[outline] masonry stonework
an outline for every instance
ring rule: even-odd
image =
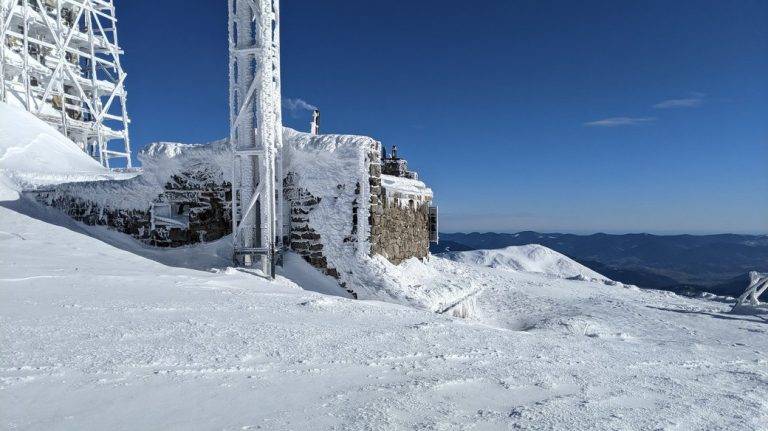
[[[372,228],[371,253],[383,256],[393,263],[398,264],[405,260],[415,257],[421,259],[428,257],[429,253],[429,209],[431,202],[431,195],[405,194],[396,190],[382,188],[382,202],[380,215],[372,216]]]
[[[68,193],[67,189],[59,190],[40,190],[28,193],[37,201],[61,210],[74,219],[88,225],[101,225],[131,236],[153,246],[166,247],[174,247],[217,240],[231,233],[231,186],[229,182],[217,183],[204,180],[205,170],[179,173],[173,176],[166,184],[162,193],[158,194],[157,198],[141,209],[122,208],[100,203],[84,197],[78,193]],[[108,182],[96,182],[94,183],[79,183],[80,188],[98,187]]]

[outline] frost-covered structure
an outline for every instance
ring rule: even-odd
[[[138,155],[143,167],[143,174],[125,180],[76,182],[41,188],[28,193],[44,204],[61,209],[78,221],[91,225],[104,225],[132,236],[154,246],[173,247],[216,240],[231,233],[231,154],[227,141],[218,141],[204,146],[173,143],[156,143],[149,146]]]
[[[262,273],[272,276],[277,255],[282,247],[281,239],[283,203],[282,189],[276,185],[282,177],[282,135],[280,68],[280,25],[279,0],[228,0],[230,138],[233,152],[232,211],[234,260],[239,266],[250,267],[259,264]]]
[[[755,271],[751,271],[749,274],[750,282],[748,287],[742,295],[737,300],[732,311],[737,312],[762,311],[768,313],[768,304],[764,303],[759,300],[760,296],[768,289],[768,274]]]
[[[385,292],[402,292],[390,278],[395,265],[413,258],[428,258],[433,194],[423,181],[381,174],[381,143],[369,137],[348,135],[314,135],[284,128],[282,133],[283,149],[282,204],[286,209],[279,233],[285,246],[322,272],[335,278],[354,296],[376,297]],[[48,187],[30,193],[39,201],[61,209],[83,223],[104,225],[131,235],[151,245],[172,247],[216,240],[232,233],[232,150],[227,140],[204,145],[190,145],[174,143],[155,143],[139,154],[144,173],[128,180],[80,182]]]
[[[2,38],[0,45],[0,75],[4,79],[0,91],[0,100],[25,109],[56,128],[108,168],[112,158],[125,158],[127,167],[131,168],[131,156],[126,105],[125,74],[120,63],[121,49],[118,44],[115,8],[112,0],[1,0],[0,5],[0,22]]]

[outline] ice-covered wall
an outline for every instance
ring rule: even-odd
[[[376,186],[380,172],[379,163],[380,143],[368,137],[348,135],[313,135],[286,129],[284,134],[285,192],[289,211],[289,247],[314,266],[339,280],[341,284],[356,296],[354,273],[360,271],[360,265],[371,256],[369,219],[372,201],[378,201],[379,190]]]
[[[61,210],[77,220],[90,225],[104,225],[156,246],[173,247],[219,239],[231,233],[231,154],[224,140],[209,144],[195,145],[172,143],[153,143],[138,155],[144,166],[143,173],[130,179],[68,183],[39,189],[26,193],[38,201]]]
[[[381,143],[369,137],[348,135],[312,135],[285,128],[283,138],[285,215],[283,236],[288,247],[322,272],[333,277],[353,295],[367,298],[396,295],[402,291],[390,276],[393,266],[411,258],[423,258],[428,255],[429,235],[427,220],[432,191],[421,181],[381,174]],[[38,201],[58,208],[83,223],[106,225],[153,245],[173,247],[218,239],[231,233],[231,199],[232,153],[226,140],[205,145],[190,145],[174,143],[154,143],[140,154],[144,173],[128,180],[69,183],[31,192]]]

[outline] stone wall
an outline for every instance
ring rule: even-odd
[[[112,182],[74,183],[58,189],[27,192],[37,201],[60,210],[76,220],[88,225],[102,225],[132,236],[150,245],[164,247],[174,247],[217,240],[231,233],[231,185],[227,182],[220,184],[202,181],[200,177],[204,172],[196,171],[181,173],[172,177],[153,201],[147,202],[145,208],[137,209],[120,208],[88,198],[88,190],[115,184]],[[125,180],[122,190],[130,190],[132,180]],[[170,213],[158,214],[160,207]]]
[[[286,176],[283,181],[285,212],[283,237],[287,247],[323,273],[335,278],[352,294],[357,275],[369,256],[380,255],[396,264],[413,257],[424,258],[428,256],[429,238],[429,210],[433,192],[413,175],[404,178],[382,174],[381,144],[370,138],[347,135],[309,135],[286,129],[284,135]],[[191,145],[168,143],[154,144],[143,152],[144,174],[128,180],[62,184],[50,190],[31,192],[37,200],[61,210],[77,220],[90,225],[104,225],[155,246],[174,247],[217,240],[232,232],[231,183],[231,152],[225,141],[209,145]]]
[[[211,176],[206,169],[190,172],[186,172],[172,176],[171,180],[166,183],[165,190],[152,205],[152,233],[150,241],[153,245],[165,247],[175,247],[202,242],[214,241],[230,234],[232,230],[231,184],[227,182],[218,183],[210,180]],[[179,225],[164,223],[158,219],[156,212],[157,204],[164,204],[187,225]]]
[[[309,215],[317,206],[322,198],[314,196],[304,189],[298,186],[296,181],[298,174],[289,172],[284,180],[284,194],[290,215],[289,236],[287,243],[288,247],[313,266],[338,279],[338,274],[334,268],[328,268],[327,260],[323,253],[323,245],[320,234],[315,231],[310,225]]]
[[[394,195],[387,196],[385,188],[384,190],[381,215],[373,217],[372,232],[371,253],[381,255],[394,264],[398,264],[405,260],[415,257],[421,259],[426,258],[429,253],[429,210],[430,202],[424,199],[415,199],[410,197]]]
[[[65,195],[51,191],[38,191],[25,193],[32,196],[38,201],[58,209],[65,213],[75,220],[88,225],[103,225],[149,243],[151,237],[150,220],[151,216],[149,210],[114,209],[102,206],[94,202],[73,196]]]

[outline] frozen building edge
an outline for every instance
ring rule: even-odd
[[[333,277],[355,297],[377,297],[388,290],[386,276],[387,268],[412,258],[425,259],[429,254],[429,241],[436,239],[436,210],[431,189],[417,179],[382,174],[381,143],[369,137],[348,135],[314,135],[283,128],[283,167],[282,188],[285,208],[281,234],[286,248],[293,251],[322,272]],[[232,151],[227,141],[223,140],[204,145],[191,145],[172,143],[155,143],[138,155],[143,165],[143,174],[127,180],[64,184],[28,193],[40,202],[60,209],[79,221],[92,225],[104,225],[132,236],[154,246],[173,247],[216,240],[231,234],[232,176]]]
[[[123,158],[127,167],[132,167],[129,132],[129,119],[126,108],[125,74],[120,63],[121,49],[118,44],[115,8],[112,0],[0,0],[0,20],[2,39],[0,46],[0,74],[3,78],[3,84],[0,88],[0,100],[29,111],[61,132],[104,166],[110,167],[110,159]]]

